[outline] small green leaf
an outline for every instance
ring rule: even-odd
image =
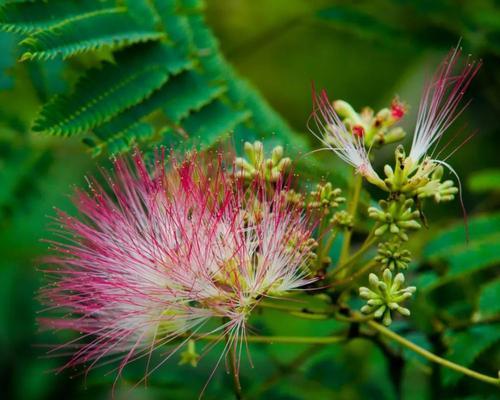
[[[491,169],[489,170],[483,170],[475,173],[470,176],[468,181],[468,185],[469,189],[473,192],[491,192],[489,191],[500,192],[500,169]]]
[[[56,96],[50,102],[46,104],[37,120],[33,129],[55,135],[71,135],[81,133],[105,123],[124,110],[146,99],[166,82],[170,76],[192,66],[191,61],[180,56],[176,50],[164,45],[153,45],[137,47],[134,51],[123,51],[116,56],[116,64],[106,63],[102,68],[90,70],[84,78],[78,82],[74,90],[75,95]]]
[[[20,61],[35,59],[52,59],[58,57],[65,59],[74,55],[97,50],[105,47],[115,49],[137,43],[158,40],[164,37],[164,33],[156,31],[150,27],[142,25],[120,8],[106,9],[87,14],[83,17],[59,23],[48,29],[36,32],[21,42],[25,50]]]
[[[93,14],[97,11],[105,9],[117,9],[111,1],[87,0],[81,0],[78,3],[66,0],[51,0],[49,8],[45,2],[26,2],[22,4],[10,3],[1,8],[0,13],[0,29],[5,31],[26,34],[49,28],[57,24],[66,23],[74,19],[83,18]]]
[[[465,331],[458,333],[450,333],[448,337],[449,347],[449,351],[447,357],[449,360],[461,365],[468,367],[474,362],[479,355],[500,340],[500,329],[494,325],[482,325],[475,326]],[[463,375],[457,372],[447,369],[443,369],[443,381],[448,385],[456,383]],[[480,371],[493,376],[496,375],[497,371]]]
[[[497,316],[500,312],[500,279],[496,279],[496,280],[485,285],[481,289],[481,293],[479,299],[479,310],[480,318],[490,317]]]

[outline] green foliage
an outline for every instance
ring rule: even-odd
[[[410,40],[417,44],[429,47],[449,47],[450,42],[457,41],[460,36],[473,46],[476,52],[500,54],[500,48],[498,38],[500,34],[499,13],[494,1],[467,2],[459,3],[451,1],[432,2],[416,0],[401,1],[397,0],[383,0],[375,2],[365,0],[347,5],[335,5],[320,9],[317,13],[318,18],[332,24],[336,29],[344,30],[359,36],[380,42],[403,45]],[[381,12],[382,9],[390,9],[392,12]]]
[[[476,172],[470,176],[468,182],[468,186],[471,191],[479,193],[486,192],[500,192],[500,169],[489,169],[487,170],[483,170]]]
[[[0,19],[1,17],[0,29],[8,32],[25,33],[30,33],[51,28],[55,25],[69,23],[74,20],[79,18],[83,18],[102,10],[115,10],[110,1],[88,0],[82,0],[77,3],[65,0],[51,0],[49,8],[45,2],[27,2],[20,7],[16,2],[12,2],[5,5],[0,10]]]
[[[183,142],[208,146],[243,126],[257,136],[264,137],[274,133],[283,141],[304,145],[304,143],[270,107],[252,87],[237,76],[221,54],[216,39],[206,25],[202,13],[202,3],[188,0],[123,1],[108,1],[104,2],[86,1],[69,5],[62,1],[45,4],[38,3],[14,4],[4,7],[2,17],[4,30],[25,35],[21,43],[24,50],[22,60],[34,59],[69,58],[84,53],[103,58],[103,47],[113,51],[111,61],[102,61],[100,66],[88,69],[69,92],[53,97],[44,105],[33,126],[33,130],[53,135],[65,136],[94,133],[84,141],[93,148],[93,153],[98,154],[105,150],[112,153],[127,151],[136,143],[173,145]]]
[[[494,344],[500,340],[500,329],[494,325],[482,325],[473,327],[462,332],[449,334],[447,339],[450,350],[447,355],[448,359],[461,365],[468,366],[472,365],[479,355],[484,352]],[[443,377],[445,384],[455,384],[463,375],[447,370],[443,370]]]
[[[439,276],[434,274],[423,276],[418,288],[431,289],[450,281],[498,264],[500,260],[500,253],[498,249],[498,243],[500,239],[500,213],[473,218],[469,222],[469,228],[470,242],[467,243],[464,223],[459,223],[435,236],[424,249],[424,260],[433,264],[444,264],[446,268],[445,272]]]
[[[100,125],[109,120],[119,113],[147,98],[167,81],[170,75],[175,74],[191,66],[190,61],[183,58],[173,49],[160,44],[154,44],[143,47],[135,47],[128,51],[124,51],[117,54],[114,63],[105,63],[101,68],[89,70],[86,77],[79,81],[72,94],[53,97],[43,109],[34,126],[34,131],[44,131],[51,134],[60,135],[69,135],[81,133]]]
[[[12,78],[6,74],[6,70],[12,67],[15,63],[15,57],[14,53],[15,43],[15,38],[11,35],[7,34],[3,32],[0,32],[0,54],[3,54],[0,58],[0,89],[8,89],[12,87],[13,83]]]
[[[479,317],[484,318],[498,316],[500,313],[500,278],[487,284],[482,287],[479,299]]]
[[[62,22],[48,29],[42,30],[34,33],[21,42],[25,50],[20,61],[36,59],[52,59],[58,57],[67,58],[82,53],[96,51],[107,47],[113,49],[137,43],[157,40],[162,38],[163,34],[138,23],[121,9],[101,10],[88,14],[83,18],[79,18],[66,22]]]
[[[30,206],[30,202],[38,191],[39,182],[48,171],[53,159],[52,153],[47,150],[31,151],[27,147],[26,138],[21,138],[14,142],[5,140],[5,138],[0,139],[0,181],[2,184],[2,189],[0,192],[0,227],[4,227],[10,221],[14,214],[24,211]]]

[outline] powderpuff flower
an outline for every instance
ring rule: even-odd
[[[106,190],[94,179],[90,180],[90,191],[77,190],[74,201],[81,215],[76,218],[59,211],[56,219],[58,240],[51,242],[55,254],[49,258],[46,272],[53,282],[40,291],[42,300],[54,314],[40,320],[42,326],[79,332],[79,336],[71,342],[63,344],[54,350],[72,351],[72,355],[65,367],[86,364],[89,369],[110,359],[120,360],[117,378],[127,364],[142,357],[149,359],[156,349],[172,341],[175,348],[154,367],[146,372],[146,377],[191,339],[216,334],[227,342],[219,361],[232,349],[239,355],[245,342],[247,321],[251,312],[263,298],[282,295],[312,282],[306,267],[311,256],[311,234],[313,228],[300,209],[286,202],[284,185],[278,185],[272,194],[267,193],[265,182],[256,179],[249,190],[232,174],[224,170],[221,158],[213,162],[202,162],[196,154],[182,161],[172,160],[167,172],[163,155],[157,156],[153,165],[148,167],[140,154],[136,153],[131,161],[122,158],[115,161],[113,174],[104,173],[110,190]]]
[[[370,182],[384,189],[385,189],[385,184],[372,167],[367,150],[364,143],[364,129],[354,129],[352,134],[350,133],[333,107],[324,89],[319,94],[313,89],[313,110],[311,116],[317,127],[309,130],[329,149],[333,151],[337,156],[347,163],[353,166],[358,173],[364,177]]]
[[[460,107],[461,101],[472,80],[481,66],[481,62],[472,61],[468,58],[462,67],[460,71],[456,72],[462,50],[458,47],[450,51],[450,52],[439,66],[431,80],[426,84],[419,107],[416,125],[409,156],[410,162],[416,167],[425,156],[433,157],[433,152],[428,153],[432,146],[437,145],[445,132],[464,110],[468,103]],[[432,160],[447,165],[443,161]]]

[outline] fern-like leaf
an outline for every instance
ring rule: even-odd
[[[463,332],[450,334],[447,339],[448,339],[450,349],[447,357],[452,361],[465,366],[471,366],[478,356],[500,340],[500,331],[496,325],[481,325],[475,326]],[[450,385],[455,383],[464,375],[447,369],[443,369],[443,379],[446,384]]]
[[[94,134],[99,138],[102,143],[94,144],[93,154],[99,154],[105,148],[106,141],[114,142],[119,139],[128,136],[120,148],[120,152],[128,150],[124,143],[133,144],[131,133],[136,132],[134,126],[141,124],[141,120],[160,109],[164,109],[165,114],[171,123],[177,124],[191,112],[198,110],[218,97],[225,91],[225,87],[219,84],[210,84],[206,77],[194,71],[186,71],[173,77],[164,85],[147,99],[114,118],[107,123],[94,130]],[[142,135],[139,141],[143,141],[146,136]]]
[[[33,130],[42,131],[55,135],[71,135],[87,131],[108,121],[122,111],[148,98],[151,94],[168,80],[169,76],[191,67],[192,63],[178,55],[175,49],[162,45],[151,45],[147,47],[142,46],[121,53],[116,58],[116,64],[106,63],[102,68],[90,70],[86,76],[78,83],[74,91],[79,95],[57,96],[45,106],[35,124]]]
[[[21,57],[21,61],[33,59],[52,59],[58,57],[67,58],[81,53],[98,50],[105,47],[113,49],[136,43],[158,40],[164,37],[164,33],[155,31],[149,27],[141,25],[121,8],[106,9],[87,14],[83,16],[62,22],[46,30],[41,30],[26,38],[21,43],[26,50]]]
[[[15,3],[10,3],[4,6],[0,10],[0,30],[17,33],[26,34],[35,32],[39,30],[47,29],[64,22],[68,22],[76,18],[84,18],[95,13],[97,11],[107,9],[117,9],[113,1],[88,0],[83,0],[76,3],[68,0],[51,0],[49,7],[46,2],[28,2],[20,7]]]

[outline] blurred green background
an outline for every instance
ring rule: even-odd
[[[500,9],[497,1],[405,0],[326,1],[288,0],[208,0],[205,13],[227,59],[243,77],[247,78],[288,122],[310,142],[313,148],[318,147],[305,128],[311,107],[310,82],[327,89],[331,97],[345,99],[358,108],[368,105],[376,109],[386,106],[396,94],[411,106],[403,125],[411,133],[424,80],[447,51],[461,39],[464,50],[485,62],[468,95],[474,100],[457,123],[478,134],[449,160],[463,179],[465,201],[471,218],[472,246],[460,253],[462,258],[450,261],[478,267],[463,279],[446,281],[418,297],[412,309],[412,323],[398,327],[416,342],[447,354],[446,342],[433,341],[437,334],[427,319],[445,310],[460,319],[476,313],[480,286],[492,280],[498,271],[500,218],[494,213],[499,204],[500,68]],[[15,51],[15,40],[8,33],[0,33],[0,142],[0,367],[2,379],[2,399],[111,399],[110,385],[115,377],[98,370],[85,379],[78,371],[67,371],[57,375],[51,371],[64,361],[46,356],[46,345],[61,342],[61,336],[39,331],[35,321],[40,307],[34,298],[44,278],[37,268],[48,247],[39,239],[47,237],[48,216],[55,214],[52,207],[73,210],[68,197],[74,185],[84,185],[84,175],[95,172],[97,163],[106,163],[105,157],[92,158],[79,138],[58,139],[31,132],[29,126],[45,97],[65,89],[82,68],[77,60],[59,77],[46,76],[55,69],[30,68],[25,64],[10,65],[4,55]],[[408,353],[400,381],[393,375],[397,372],[384,354],[384,349],[362,340],[355,340],[346,345],[308,348],[297,345],[251,345],[253,369],[245,358],[241,381],[249,397],[271,399],[439,399],[449,398],[472,399],[498,398],[498,389],[441,372],[418,357]],[[130,389],[141,372],[141,366],[129,369],[115,394],[115,398],[140,399],[196,399],[218,357],[216,348],[195,368],[178,366],[175,358],[156,373],[147,388]],[[436,207],[428,213],[432,227],[410,245],[420,258],[413,270],[422,272],[419,283],[432,286],[442,275],[444,250],[463,242],[460,205],[456,202]],[[468,357],[468,364],[482,371],[494,371],[499,368],[498,326],[492,324],[489,331],[468,331],[466,337],[455,336],[455,354]],[[301,322],[267,312],[251,321],[254,330],[262,334],[303,335],[325,335],[338,327],[336,322]],[[221,365],[205,393],[207,399],[232,398],[230,377]],[[487,304],[485,309],[498,309],[498,279]],[[329,156],[323,158],[327,170],[343,169]],[[393,157],[390,151],[378,159],[378,168]],[[443,245],[436,250],[428,247],[429,239]],[[440,252],[439,262],[433,263],[432,252]],[[475,342],[488,341],[480,349],[473,348]],[[32,82],[46,82],[43,90]],[[490,257],[482,263],[473,260]]]

